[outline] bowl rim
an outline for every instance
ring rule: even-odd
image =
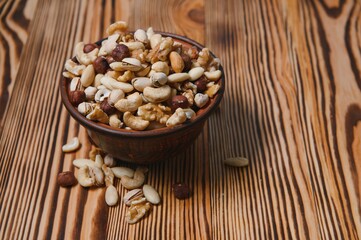
[[[214,112],[222,100],[225,89],[225,78],[224,71],[222,65],[220,65],[219,69],[222,73],[221,77],[218,81],[218,84],[220,84],[220,88],[217,93],[215,97],[211,100],[209,105],[205,109],[201,109],[201,113],[193,119],[191,119],[182,124],[171,127],[167,127],[156,129],[141,131],[122,129],[116,129],[110,126],[98,122],[94,122],[86,118],[86,117],[79,113],[77,109],[70,102],[67,91],[68,80],[63,76],[60,78],[60,82],[59,86],[61,95],[62,102],[70,114],[74,119],[88,130],[96,131],[96,132],[113,136],[120,137],[138,138],[140,137],[145,138],[150,137],[163,136],[175,133],[183,130],[203,122]],[[187,37],[172,33],[157,31],[155,31],[163,36],[171,37],[177,40],[179,40],[196,47],[200,50],[205,47],[203,45]],[[107,38],[103,38],[95,43],[100,43]],[[216,55],[210,51],[212,57],[216,58]]]

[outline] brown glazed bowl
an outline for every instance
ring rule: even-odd
[[[147,164],[168,159],[183,151],[190,146],[201,132],[205,122],[209,117],[213,113],[220,103],[223,96],[225,87],[224,78],[224,72],[222,66],[219,66],[223,76],[218,81],[220,88],[215,97],[211,99],[207,106],[199,110],[196,117],[180,125],[151,130],[139,131],[121,129],[117,129],[105,124],[91,121],[79,113],[77,109],[73,106],[69,100],[69,90],[70,80],[62,77],[60,83],[60,90],[63,104],[75,120],[87,129],[88,134],[92,141],[96,145],[106,152],[113,155],[116,158],[125,161],[138,164]],[[187,46],[196,46],[200,51],[204,46],[186,37],[168,33],[160,32],[163,36],[168,36],[181,43]],[[212,53],[213,58],[217,56]],[[100,40],[97,44],[101,44]]]

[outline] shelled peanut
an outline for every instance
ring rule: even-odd
[[[73,165],[78,169],[76,179],[79,184],[84,187],[106,187],[105,194],[105,201],[108,206],[114,206],[118,204],[119,200],[119,194],[115,185],[115,178],[119,178],[121,186],[129,190],[124,196],[122,200],[125,205],[129,207],[125,216],[125,220],[130,224],[133,224],[139,221],[150,212],[152,206],[160,204],[161,200],[159,193],[151,186],[145,183],[148,170],[146,167],[137,167],[135,171],[131,168],[116,166],[114,158],[110,154],[104,155],[106,154],[99,149],[95,148],[89,153],[89,159],[77,159],[73,160]],[[68,174],[62,173],[61,177],[65,180],[59,181],[65,186],[69,186],[68,176],[63,177]]]

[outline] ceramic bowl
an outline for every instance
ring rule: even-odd
[[[81,115],[69,100],[69,90],[70,80],[62,77],[60,84],[60,90],[63,104],[74,119],[83,126],[85,127],[92,142],[106,152],[113,155],[116,158],[125,161],[138,164],[147,164],[170,159],[179,153],[185,151],[194,141],[201,132],[206,121],[216,109],[220,103],[224,93],[225,85],[225,77],[222,66],[219,66],[223,76],[218,81],[220,88],[214,99],[213,97],[207,106],[199,110],[196,117],[180,125],[151,130],[137,131],[122,129],[117,129],[105,124],[94,122]],[[159,32],[164,36],[168,36],[185,45],[194,46],[201,50],[204,46],[186,37],[169,33]],[[212,53],[213,57],[217,56]],[[100,40],[97,44],[101,44]]]

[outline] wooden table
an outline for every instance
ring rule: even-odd
[[[135,1],[9,0],[0,2],[0,100],[0,119],[0,239],[253,239],[361,239],[361,7],[360,1],[312,0],[289,1],[283,0],[233,0]],[[62,105],[58,88],[64,61],[72,55],[74,45],[80,41],[91,42],[104,37],[106,26],[117,20],[127,20],[131,29],[153,27],[154,29],[186,35],[207,46],[222,60],[226,76],[226,93],[220,108],[208,121],[202,134],[188,150],[176,157],[150,167],[148,182],[160,191],[164,202],[155,208],[147,218],[135,225],[128,225],[124,220],[125,208],[123,204],[110,208],[104,203],[104,188],[88,190],[78,185],[70,189],[59,188],[55,179],[60,171],[73,170],[72,159],[86,157],[91,147],[86,131],[73,120]],[[193,197],[184,201],[175,199],[171,191],[171,184],[183,180],[193,188]],[[250,161],[249,167],[240,169],[223,166],[222,159],[236,156],[246,156]],[[63,154],[60,147],[74,136],[78,136],[83,146],[76,153]],[[117,183],[117,190],[123,195],[126,191]]]

